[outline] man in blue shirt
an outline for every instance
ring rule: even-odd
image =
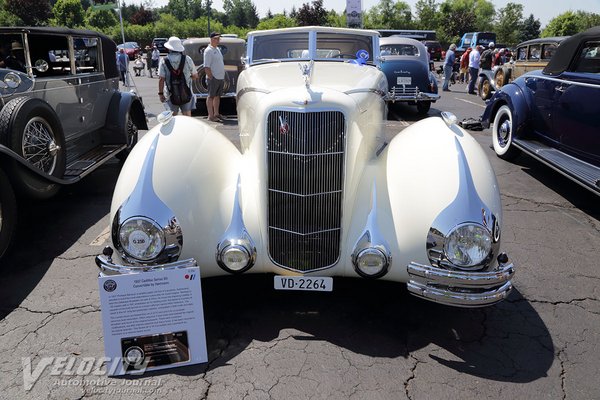
[[[450,91],[449,85],[453,71],[453,67],[456,59],[455,54],[456,46],[453,42],[450,46],[448,51],[447,51],[444,63],[444,74],[443,91]]]

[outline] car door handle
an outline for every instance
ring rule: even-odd
[[[567,87],[562,85],[561,86],[557,86],[555,87],[555,91],[562,93],[560,94],[564,93]]]

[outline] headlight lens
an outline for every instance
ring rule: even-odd
[[[250,261],[250,255],[246,249],[242,246],[236,245],[231,245],[223,250],[221,259],[224,265],[230,270],[234,272],[238,272],[242,270],[247,267]]]
[[[466,224],[456,228],[447,236],[444,246],[444,251],[447,258],[451,263],[458,267],[473,267],[482,264],[488,257],[492,249],[492,238],[490,232],[482,226],[473,224]]]
[[[162,228],[154,221],[150,219],[142,217],[134,217],[125,221],[121,226],[119,232],[119,238],[121,246],[126,254],[129,256],[142,261],[149,261],[155,259],[163,250],[165,246],[165,237]]]

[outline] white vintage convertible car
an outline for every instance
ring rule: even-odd
[[[376,31],[315,27],[249,32],[246,67],[239,77],[237,97],[241,151],[215,129],[200,120],[162,113],[157,126],[146,134],[129,155],[117,183],[111,209],[112,244],[95,260],[103,275],[136,273],[150,270],[199,266],[202,278],[225,274],[274,273],[274,289],[332,290],[334,277],[353,277],[357,279],[381,279],[406,284],[410,293],[431,301],[462,307],[477,307],[495,304],[509,295],[514,268],[507,255],[500,250],[502,211],[497,180],[487,157],[477,141],[455,124],[456,118],[450,114],[425,119],[410,126],[385,143],[383,130],[386,113],[387,82],[379,66],[379,37]]]

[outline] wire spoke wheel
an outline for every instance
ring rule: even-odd
[[[36,167],[48,174],[52,174],[55,170],[58,156],[58,152],[60,148],[57,144],[53,130],[46,120],[40,117],[33,117],[26,125],[23,133],[21,150],[24,158]]]

